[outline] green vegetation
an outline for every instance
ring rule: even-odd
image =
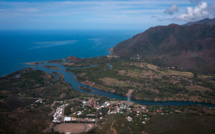
[[[82,110],[81,103],[80,101],[75,101],[71,102],[66,108],[65,106],[64,115],[68,115],[72,113],[74,111]],[[71,109],[72,107],[72,111]]]
[[[189,134],[198,134],[205,133],[207,134],[214,133],[215,117],[215,113],[214,108],[211,108],[199,106],[170,106],[166,107],[158,106],[146,106],[145,110],[142,110],[142,112],[138,112],[141,108],[141,106],[137,104],[130,105],[131,110],[128,115],[132,118],[132,121],[128,121],[125,115],[126,109],[124,113],[112,114],[108,114],[103,117],[103,119],[98,121],[96,128],[88,132],[89,133],[97,134],[98,133],[116,133],[120,134],[129,133],[134,133],[138,134],[142,133],[157,134],[178,134],[182,133]]]
[[[59,70],[59,68],[55,66],[49,66],[47,65],[43,67],[45,67],[51,69]]]
[[[55,79],[56,75],[52,74],[51,75],[39,70],[34,70],[29,68],[27,69],[21,70],[0,78],[0,96],[1,100],[0,105],[0,133],[5,134],[12,133],[21,134],[38,133],[42,133],[47,131],[51,131],[49,127],[51,123],[52,118],[50,112],[51,114],[51,107],[49,107],[52,102],[56,100],[61,100],[70,99],[81,96],[79,92],[75,90],[67,83],[63,80],[63,75],[58,73],[59,77],[57,81],[53,82]],[[36,103],[35,105],[35,100],[40,99],[38,98],[43,98],[43,103]]]
[[[3,134],[25,134],[42,133],[44,129],[45,129],[49,126],[50,122],[50,117],[47,116],[50,111],[51,111],[49,107],[40,106],[38,107],[33,109],[29,107],[27,107],[23,109],[12,111],[8,111],[9,109],[1,107],[0,116],[0,125],[1,123],[0,129],[0,133]],[[3,105],[5,104],[0,104]]]
[[[89,92],[93,91],[92,90],[86,87],[80,86],[79,88],[85,91]]]
[[[56,100],[62,100],[68,98],[72,98],[77,97],[81,94],[80,93],[72,88],[69,84],[64,81],[63,76],[62,74],[58,74],[60,78],[55,82],[54,81],[52,85],[49,84],[55,79],[55,74],[51,74],[51,75],[39,70],[33,70],[29,68],[29,69],[20,70],[20,71],[11,74],[5,77],[1,77],[0,80],[0,97],[2,98],[6,98],[11,95],[19,96],[24,97],[32,97],[36,98],[41,97],[39,98],[47,99],[51,101]]]
[[[215,121],[215,116],[200,116],[183,114],[171,115],[160,115],[156,114],[158,115],[153,115],[149,124],[145,127],[145,131],[152,134],[175,134],[182,134],[180,133],[187,134],[203,134],[201,133],[207,134],[211,134],[215,132],[215,127],[214,129]]]
[[[69,72],[75,73],[78,80],[84,84],[101,89],[107,91],[116,93],[125,96],[129,89],[133,89],[132,97],[136,99],[145,100],[176,100],[191,101],[215,103],[215,88],[214,75],[204,75],[190,72],[182,71],[178,70],[174,68],[171,69],[166,67],[159,67],[140,60],[134,57],[130,58],[126,57],[113,58],[109,59],[106,57],[98,57],[96,58],[91,58],[83,60],[81,64],[92,65],[97,65],[92,67],[73,69],[67,69],[68,73]],[[112,65],[111,69],[108,64]]]
[[[140,125],[139,123],[138,125],[134,122],[130,122],[125,119],[125,117],[119,114],[113,114],[109,115],[106,115],[103,119],[98,122],[98,126],[97,129],[94,129],[88,132],[88,133],[99,134],[111,133],[118,134],[141,134],[143,129],[144,128],[142,124]]]
[[[166,107],[156,106],[147,106],[147,109],[141,110],[141,105],[132,105],[128,108],[132,110],[127,114],[127,109],[123,109],[117,114],[107,114],[109,107],[98,109],[96,111],[96,105],[102,104],[106,101],[111,101],[108,98],[82,94],[72,88],[72,86],[64,81],[64,75],[55,72],[60,78],[56,81],[56,74],[48,74],[42,71],[29,69],[21,70],[0,78],[0,96],[1,100],[0,105],[0,133],[37,133],[50,132],[53,126],[50,126],[52,120],[51,116],[57,106],[61,105],[65,102],[70,105],[65,107],[64,112],[66,116],[81,118],[88,118],[86,114],[95,114],[98,118],[102,116],[104,118],[99,120],[96,128],[87,133],[116,133],[120,134],[129,133],[133,133],[137,134],[146,132],[149,133],[214,133],[215,117],[214,119],[215,112],[214,108],[210,108],[199,106],[170,106]],[[194,72],[188,72],[165,67],[159,67],[137,59],[134,57],[122,57],[116,58],[98,57],[94,58],[83,59],[78,63],[69,63],[72,67],[85,66],[90,66],[76,69],[67,69],[68,72],[75,73],[78,80],[87,85],[126,96],[129,89],[133,89],[132,97],[143,100],[177,100],[206,102],[215,104],[215,78],[213,74],[209,75],[198,74]],[[82,106],[81,100],[89,101],[89,96],[93,97],[96,103],[93,103]],[[112,104],[110,110],[113,111],[120,107],[120,104]],[[42,97],[43,103],[37,103],[34,101]],[[131,117],[133,121],[128,121],[126,118],[127,115]],[[89,88],[79,87],[86,91],[91,91]],[[56,63],[61,61],[52,61]]]
[[[50,75],[44,73],[44,72],[37,70],[33,71],[33,70],[29,68],[29,69],[22,70],[11,74],[5,77],[1,77],[0,80],[0,97],[3,98],[4,98],[12,94],[12,95],[27,96],[31,96],[32,90],[33,89],[41,88],[42,87],[47,86],[49,85],[49,81],[53,80],[52,79]]]

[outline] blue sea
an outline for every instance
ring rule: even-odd
[[[25,62],[44,61],[58,59],[62,59],[70,56],[74,56],[82,58],[90,57],[94,57],[101,56],[110,54],[108,49],[113,47],[120,42],[127,39],[132,37],[142,31],[132,30],[88,30],[67,30],[61,31],[57,30],[41,31],[37,30],[31,31],[14,31],[0,31],[0,77],[5,75],[24,68],[29,66],[23,63],[27,63]]]

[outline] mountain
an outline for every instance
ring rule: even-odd
[[[113,49],[113,55],[124,56],[133,56],[140,55],[143,59],[158,65],[173,66],[179,69],[190,70],[190,71],[211,73],[211,72],[215,71],[215,59],[214,61],[215,53],[215,19],[211,20],[210,19],[206,19],[198,22],[194,22],[183,25],[171,24],[167,26],[158,26],[150,28],[144,32],[137,35],[116,45]]]
[[[196,22],[190,22],[184,25],[186,26],[195,25],[196,24],[209,25],[215,25],[215,18],[213,19],[211,19],[207,18]]]

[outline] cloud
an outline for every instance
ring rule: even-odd
[[[175,12],[178,12],[178,6],[175,4],[173,4],[173,5],[169,7],[169,8],[164,11],[165,14],[173,15]]]
[[[196,4],[200,3],[200,0],[189,0],[191,3]]]
[[[26,12],[38,12],[40,10],[36,8],[23,8],[21,9],[15,9],[15,11]]]
[[[208,18],[210,14],[207,7],[207,3],[205,2],[201,2],[200,4],[193,8],[191,7],[187,7],[187,9],[186,13],[180,15],[174,18],[175,20],[184,21],[194,21],[206,18]]]
[[[208,8],[210,9],[208,9],[211,14],[211,17],[214,18],[215,18],[215,3],[212,3],[214,4],[210,7]]]
[[[164,25],[172,21],[169,15],[164,15],[164,10],[167,9],[165,12],[167,14],[172,14],[176,15],[178,8],[182,9],[190,5],[196,6],[191,4],[189,0],[169,1],[171,0],[91,0],[42,0],[7,0],[9,1],[3,0],[5,1],[0,2],[0,29],[116,29],[134,29],[132,28],[139,29],[139,27],[146,27],[158,25],[162,25],[156,20],[161,18],[164,20],[162,24]],[[209,0],[208,5],[211,5],[211,0]]]

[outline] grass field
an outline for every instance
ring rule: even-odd
[[[104,77],[104,78],[99,79],[104,82],[106,85],[111,86],[116,86],[123,87],[134,86],[132,85],[134,84],[129,81],[121,81],[115,78]]]

